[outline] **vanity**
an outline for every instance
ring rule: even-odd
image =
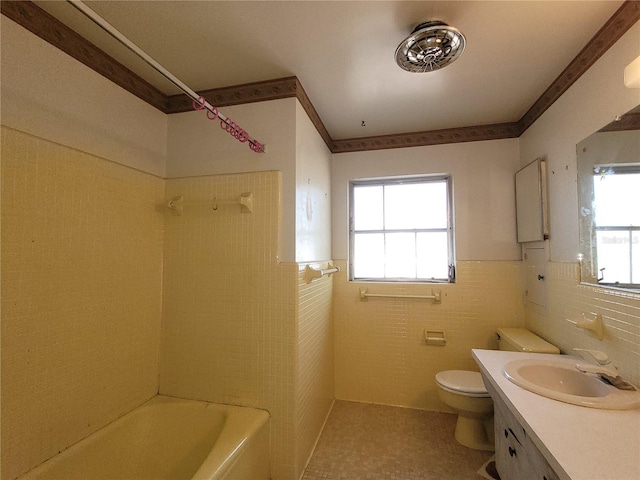
[[[473,349],[472,354],[478,364],[487,388],[494,402],[496,442],[496,463],[502,480],[640,480],[640,409],[620,410],[600,409],[574,405],[544,397],[520,387],[505,377],[503,370],[509,362],[517,360],[559,358],[553,355]]]

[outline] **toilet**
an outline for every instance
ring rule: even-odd
[[[455,370],[437,372],[436,377],[437,390],[440,400],[456,412],[458,416],[455,431],[455,438],[461,444],[473,449],[490,451],[494,451],[493,418],[493,402],[484,385],[481,374],[475,371]],[[501,328],[497,330],[499,350],[541,353],[560,354],[559,349],[526,329],[520,328]]]

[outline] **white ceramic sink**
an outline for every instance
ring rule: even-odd
[[[513,383],[525,389],[548,398],[576,405],[602,409],[632,409],[640,407],[640,392],[621,390],[616,388],[605,382],[595,375],[580,372],[574,367],[581,361],[574,358],[559,356],[555,358],[513,360],[507,363],[503,370],[504,375]]]

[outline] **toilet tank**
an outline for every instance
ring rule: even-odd
[[[523,328],[499,328],[497,331],[499,350],[513,351],[533,353],[542,353],[559,354],[560,352],[558,348],[531,332]]]

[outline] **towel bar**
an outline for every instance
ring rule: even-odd
[[[416,295],[394,294],[380,294],[368,293],[368,289],[359,289],[361,301],[366,301],[368,297],[391,298],[423,299],[434,300],[434,303],[441,303],[441,293],[432,291],[432,295]]]

